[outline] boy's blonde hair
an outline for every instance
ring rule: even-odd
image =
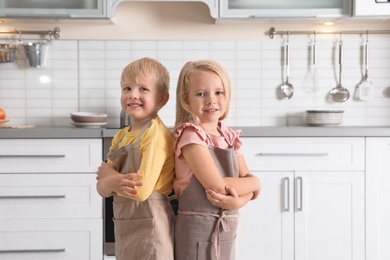
[[[126,81],[133,80],[137,82],[141,79],[155,83],[159,91],[160,95],[162,95],[169,92],[169,85],[170,79],[168,70],[159,62],[157,60],[150,58],[142,58],[132,62],[125,67],[122,72],[121,79],[121,85]]]
[[[226,98],[227,104],[225,113],[218,119],[222,120],[227,117],[231,96],[231,87],[230,80],[226,71],[221,65],[214,61],[210,60],[200,60],[198,61],[191,61],[186,63],[182,69],[179,76],[176,93],[176,117],[175,128],[188,121],[193,120],[197,124],[199,124],[199,119],[192,111],[188,103],[188,99],[189,87],[190,76],[199,71],[210,72],[217,74],[220,78],[224,87],[224,91]]]

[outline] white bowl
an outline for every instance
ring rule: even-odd
[[[72,113],[71,114],[71,119],[76,123],[102,123],[107,121],[107,114],[102,113],[86,112],[74,112]]]
[[[327,126],[338,125],[342,123],[343,121],[343,110],[307,110],[305,114],[304,119],[305,123],[312,126]]]

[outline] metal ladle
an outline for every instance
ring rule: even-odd
[[[343,87],[342,86],[341,80],[342,76],[342,72],[343,54],[343,43],[341,39],[339,42],[339,82],[337,86],[330,91],[330,94],[332,98],[335,102],[344,102],[348,100],[350,96],[349,90]]]
[[[283,98],[285,99],[289,99],[293,96],[294,90],[294,89],[293,85],[289,83],[289,40],[287,36],[287,41],[285,46],[286,66],[286,78],[285,82],[281,85],[281,93]]]

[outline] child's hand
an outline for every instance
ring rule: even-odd
[[[232,210],[237,209],[241,207],[240,199],[237,192],[231,187],[230,186],[226,186],[225,188],[228,193],[227,195],[221,194],[214,191],[210,189],[206,190],[206,194],[209,201],[215,206],[217,206],[224,209]]]
[[[137,173],[130,173],[126,174],[122,174],[114,175],[108,178],[112,178],[110,181],[112,185],[113,191],[119,195],[126,196],[124,197],[136,198],[138,194],[137,186],[141,186],[144,184],[140,181],[135,181],[134,179],[142,177],[143,176]]]
[[[102,162],[100,166],[98,168],[97,175],[96,179],[98,180],[105,177],[110,175],[113,174],[118,173],[112,166],[105,162]]]

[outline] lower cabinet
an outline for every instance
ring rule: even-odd
[[[47,260],[97,260],[103,258],[103,210],[102,199],[96,191],[96,171],[101,162],[102,148],[102,139],[0,139],[0,199],[0,260],[34,259]]]
[[[243,138],[245,156],[252,173],[256,174],[262,183],[262,190],[258,199],[250,202],[240,210],[240,220],[237,238],[236,260],[252,259],[282,260],[365,260],[365,215],[364,159],[364,138],[341,139],[333,138]],[[347,163],[337,162],[329,163],[329,158],[344,147],[344,158],[350,158]],[[290,170],[283,169],[295,165],[294,159],[303,162],[307,160],[307,164],[298,165]],[[313,160],[317,162],[315,167],[311,164]],[[342,170],[335,170],[338,164]],[[351,166],[352,170],[348,170],[347,164]]]
[[[366,182],[366,237],[366,251],[367,260],[386,260],[390,259],[390,190],[390,138],[380,137],[368,137],[366,140],[367,153]]]
[[[5,260],[24,260],[28,259],[53,260],[87,260],[102,259],[102,226],[103,224],[101,219],[35,219],[19,220],[1,220],[0,231],[0,259]]]

